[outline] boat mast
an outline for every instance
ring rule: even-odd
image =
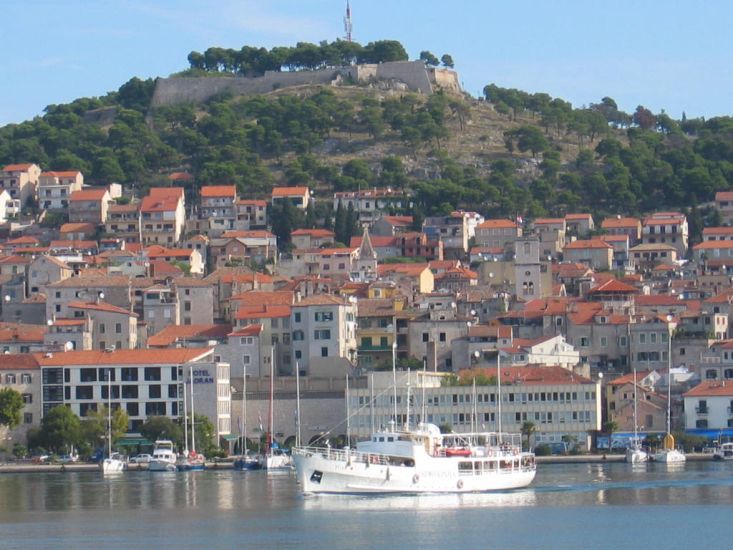
[[[396,374],[396,351],[397,343],[393,341],[392,348],[393,384],[393,419],[396,428],[397,416],[397,397]]]
[[[476,391],[476,379],[474,374],[472,385],[472,407],[471,426],[471,430],[474,434],[477,430],[476,413],[476,398],[477,400]]]
[[[421,423],[426,424],[426,407],[425,394],[426,376],[427,358],[423,360],[422,388],[421,407],[422,405],[421,416]]]
[[[498,437],[500,444],[502,441],[502,422],[501,403],[502,399],[501,392],[501,368],[500,364],[501,352],[502,351],[498,350],[497,357],[497,415]]]
[[[186,392],[186,382],[184,376],[183,384],[184,388],[183,389],[183,405],[184,411],[183,415],[184,419],[184,453],[187,457],[188,453],[188,420]]]
[[[374,373],[369,373],[370,398],[370,414],[371,428],[371,432],[373,435],[375,428],[374,400],[373,374]]]
[[[347,371],[346,378],[346,386],[345,390],[346,398],[346,446],[349,447],[350,445],[350,414],[349,391],[349,377]]]
[[[410,412],[410,371],[408,370],[407,392],[406,401],[406,413],[405,430],[409,432]]]
[[[108,420],[107,424],[108,436],[108,457],[111,458],[112,456],[112,438],[111,415],[111,372],[109,366],[107,369],[107,378],[108,400]]]
[[[667,434],[671,434],[671,383],[672,379],[671,375],[672,361],[671,350],[672,348],[671,344],[672,336],[671,332],[668,327],[669,336],[668,337],[668,379],[667,414]],[[672,316],[668,316],[668,321],[672,319],[669,318]]]
[[[193,455],[197,454],[196,453],[195,440],[195,426],[194,403],[194,389],[193,370],[193,366],[189,367],[190,371],[190,389],[191,411],[191,450]]]
[[[634,389],[633,394],[634,406],[633,410],[634,420],[634,445],[638,445],[638,432],[637,409],[637,372],[635,363],[634,362],[633,371],[633,379]]]
[[[241,400],[242,404],[242,410],[241,417],[242,421],[241,432],[241,453],[243,456],[246,455],[246,427],[247,423],[246,406],[246,366],[247,365],[243,364],[243,375],[242,398]]]
[[[296,447],[299,447],[301,444],[301,419],[300,396],[300,385],[299,368],[299,364],[300,363],[296,362],[296,421],[297,425],[296,436]]]
[[[266,439],[266,455],[270,457],[273,441],[273,425],[274,421],[273,414],[274,384],[274,373],[275,351],[275,347],[274,344],[271,348],[271,362],[270,377],[268,423],[268,431]]]

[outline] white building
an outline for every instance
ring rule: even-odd
[[[305,374],[323,376],[344,373],[346,367],[356,362],[356,352],[357,348],[356,329],[357,306],[355,302],[334,296],[321,294],[307,297],[292,306],[292,317],[291,321],[293,360]]]
[[[724,430],[733,427],[733,380],[706,380],[684,394],[683,393],[684,403],[685,430]]]

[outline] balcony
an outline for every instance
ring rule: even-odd
[[[391,352],[392,348],[391,344],[383,346],[378,344],[364,344],[358,346],[358,353],[369,352]]]
[[[709,414],[709,409],[706,407],[697,407],[696,406],[695,411],[698,415],[705,415]]]

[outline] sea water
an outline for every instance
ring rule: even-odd
[[[608,464],[539,465],[535,482],[525,490],[485,494],[400,496],[301,496],[294,476],[226,470],[180,473],[153,473],[137,470],[106,478],[100,472],[0,474],[0,548],[158,548],[162,549],[265,548],[363,549],[372,548],[527,548],[688,548],[692,545],[721,548],[733,548],[733,536],[729,528],[733,515],[733,463],[691,462],[680,466]]]

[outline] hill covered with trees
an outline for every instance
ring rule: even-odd
[[[413,193],[417,217],[466,207],[488,216],[550,216],[587,210],[597,215],[634,214],[665,208],[685,210],[690,217],[693,235],[699,232],[705,215],[714,215],[703,207],[718,191],[733,187],[733,118],[674,120],[663,112],[655,114],[640,105],[632,114],[621,111],[611,97],[580,107],[542,93],[529,93],[488,84],[481,99],[440,93],[424,96],[367,85],[317,86],[283,89],[255,97],[217,97],[203,104],[149,109],[155,81],[134,78],[105,97],[79,99],[69,104],[48,106],[43,117],[0,128],[0,163],[36,162],[45,170],[81,169],[89,183],[102,184],[117,180],[139,190],[151,185],[166,185],[166,174],[184,169],[194,174],[196,184],[235,183],[243,196],[266,196],[274,184],[308,184],[323,198],[333,191],[386,186]],[[189,55],[190,71],[255,75],[267,70],[302,70],[357,61],[399,60],[408,58],[400,42],[382,41],[363,46],[338,41],[319,45],[299,44],[294,48],[224,50],[217,48]],[[434,65],[439,58],[426,51],[419,57]],[[454,63],[446,53],[443,64]]]

